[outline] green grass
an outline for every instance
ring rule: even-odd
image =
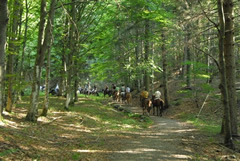
[[[5,150],[1,152],[0,153],[0,157],[1,157],[12,154],[13,153],[15,153],[19,150],[17,149],[11,148],[6,150]]]
[[[106,101],[106,98],[100,97],[91,96],[87,98],[88,99],[82,98],[80,99],[79,103],[69,109],[72,111],[80,113],[83,117],[87,118],[88,122],[92,125],[100,127],[107,127],[111,129],[127,129],[129,130],[137,128],[142,128],[146,127],[150,124],[150,120],[143,123],[139,121],[137,115],[131,115],[121,112],[114,112],[110,106],[104,105],[100,102]]]
[[[187,122],[192,124],[197,128],[202,131],[208,134],[212,134],[214,135],[219,133],[221,129],[221,124],[220,124],[216,121],[201,117],[197,118],[195,115],[187,113],[183,113],[179,115],[179,119],[180,119]]]
[[[153,123],[149,118],[145,117],[143,122],[140,114],[135,114],[120,112],[113,111],[113,107],[110,107],[108,104],[110,98],[106,97],[105,99],[104,97],[92,96],[92,95],[85,97],[85,95],[79,95],[79,101],[75,103],[75,105],[69,107],[70,111],[68,112],[69,118],[69,122],[71,119],[71,115],[79,115],[79,117],[83,118],[83,122],[84,126],[91,128],[99,128],[103,130],[103,131],[108,130],[134,130],[142,128],[146,128]],[[52,116],[54,111],[64,111],[65,102],[65,98],[61,97],[51,96],[48,98],[50,99],[48,116]],[[29,96],[22,97],[23,102],[15,107],[19,108],[29,108]],[[39,112],[41,114],[44,100],[44,96],[39,96]],[[80,122],[74,121],[73,123],[77,125]]]
[[[70,111],[69,112],[73,114],[78,115],[84,119],[83,124],[88,127],[102,128],[103,130],[107,129],[122,130],[122,129],[129,130],[133,130],[141,128],[145,128],[149,126],[152,122],[149,118],[144,119],[144,122],[140,121],[140,117],[141,115],[114,111],[113,108],[108,105],[109,98],[108,97],[104,98],[105,97],[92,96],[92,95],[85,97],[85,95],[79,95],[79,101],[75,103],[75,105],[69,107]],[[49,109],[48,115],[51,116],[52,114],[51,113],[55,111],[65,111],[64,108],[65,102],[65,98],[53,96],[50,96],[50,100]],[[23,99],[23,103],[22,104],[18,104],[17,107],[26,108],[29,106],[29,96],[25,96],[21,99]],[[44,96],[40,96],[39,101],[39,112],[40,114],[43,106],[43,104]]]

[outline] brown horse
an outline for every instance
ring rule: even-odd
[[[116,102],[120,102],[120,92],[119,91],[115,91],[113,95],[113,100],[118,101]]]
[[[143,97],[142,93],[140,96],[140,98],[141,106],[143,110],[143,116],[145,114],[145,110],[147,110],[147,115],[149,116],[151,109],[152,103],[151,99]]]
[[[126,95],[127,104],[130,104],[132,100],[132,96],[130,92],[127,92]]]
[[[162,116],[162,114],[164,107],[164,102],[161,98],[157,99],[155,99],[155,96],[152,96],[153,111],[153,115],[155,115],[155,109],[156,107],[157,116]]]
[[[145,109],[147,112],[148,117],[150,114],[152,103],[151,99],[147,98],[144,98],[143,101],[143,116],[145,113]]]

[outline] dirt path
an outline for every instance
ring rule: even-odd
[[[153,116],[149,117],[155,122],[150,128],[133,133],[129,132],[122,133],[126,137],[120,137],[117,142],[118,146],[118,151],[112,151],[109,155],[109,160],[120,161],[142,161],[151,160],[155,161],[160,160],[158,161],[169,160],[191,160],[193,157],[192,151],[183,145],[186,145],[184,141],[186,137],[190,137],[192,131],[195,131],[191,127],[183,123],[173,120],[161,117]],[[138,113],[142,110],[138,107],[134,107],[128,106],[127,109]]]

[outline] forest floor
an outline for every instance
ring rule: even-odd
[[[123,145],[121,146],[117,146],[117,149],[112,151],[109,154],[110,160],[124,161],[128,160],[133,161],[143,161],[147,160],[160,161],[164,160],[169,161],[183,161],[187,160],[202,161],[204,160],[209,161],[240,161],[240,153],[234,151],[225,147],[221,143],[222,136],[204,132],[194,126],[193,124],[185,122],[179,121],[177,119],[173,118],[173,114],[165,112],[163,117],[156,116],[152,116],[152,112],[150,117],[153,122],[153,124],[146,129],[142,129],[133,133],[125,132],[121,133],[127,137],[123,138],[121,137],[117,139],[119,141],[112,143],[118,145]],[[130,110],[135,113],[142,113],[142,109],[138,106],[126,105],[119,105],[123,108],[120,109],[124,109]]]
[[[23,160],[30,161],[34,160],[47,161],[57,160],[62,161],[78,161],[126,161],[151,160],[155,161],[160,160],[177,160],[182,161],[187,160],[200,161],[204,160],[213,161],[235,161],[240,160],[240,153],[229,149],[222,145],[222,137],[215,130],[215,126],[210,126],[205,130],[200,127],[203,123],[200,119],[194,122],[190,121],[181,121],[180,118],[192,112],[195,116],[198,112],[200,108],[193,108],[192,101],[183,102],[177,103],[165,111],[163,117],[152,116],[146,117],[141,116],[142,111],[137,98],[134,99],[132,105],[120,104],[112,101],[111,98],[95,97],[81,97],[79,100],[68,112],[63,110],[64,103],[65,99],[60,97],[53,97],[50,97],[50,108],[47,117],[39,117],[37,123],[33,123],[25,121],[28,105],[28,97],[24,97],[22,101],[14,108],[12,113],[8,113],[4,112],[4,120],[0,125],[0,160]],[[201,118],[203,118],[212,111],[216,112],[216,108],[210,109],[206,111],[202,110]],[[43,97],[40,98],[39,113],[41,112],[41,108],[43,101]],[[217,119],[212,115],[207,117],[209,125],[211,119]],[[122,107],[120,111],[113,107],[116,105]],[[235,145],[240,146],[239,141],[235,139]],[[179,100],[175,96],[174,100]],[[122,112],[126,109],[127,112]]]

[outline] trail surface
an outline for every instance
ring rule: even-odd
[[[185,146],[186,145],[185,140],[188,142],[190,141],[186,138],[191,137],[191,133],[195,130],[184,123],[174,120],[161,117],[153,116],[149,117],[155,122],[150,128],[141,130],[137,132],[123,132],[124,137],[119,137],[116,143],[119,145],[115,145],[119,148],[117,151],[112,151],[109,155],[109,160],[120,161],[144,161],[149,160],[158,161],[169,160],[167,161],[176,160],[191,160],[193,156],[191,149]],[[140,107],[135,107],[127,106],[128,110],[137,113],[142,113]]]

